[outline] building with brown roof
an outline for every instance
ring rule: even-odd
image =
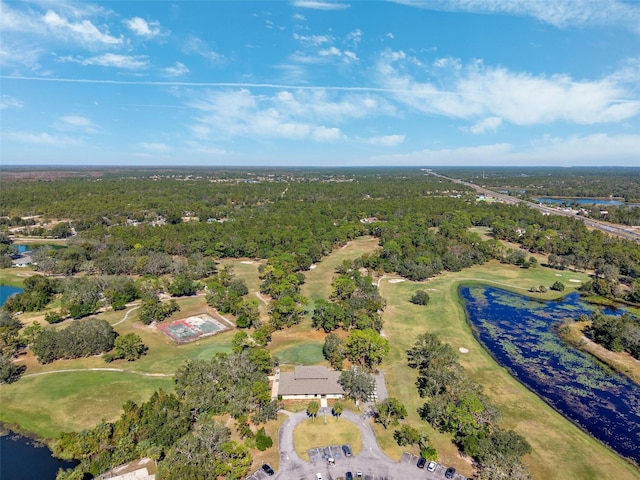
[[[297,399],[318,399],[322,400],[343,398],[345,392],[339,382],[340,372],[331,370],[323,366],[297,366],[293,372],[283,372],[279,374],[278,383],[278,397],[284,400]]]

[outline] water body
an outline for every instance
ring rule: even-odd
[[[25,437],[10,432],[6,435],[0,435],[0,480],[54,480],[59,468],[71,468],[77,464],[74,462],[62,461],[52,456],[52,453],[48,447]],[[21,292],[21,288],[0,285],[0,306],[12,295]]]
[[[594,205],[623,205],[626,203],[624,201],[610,200],[595,198],[583,197],[585,198],[557,198],[543,197],[541,198],[537,198],[534,200],[541,203],[554,204],[565,204]]]
[[[21,292],[23,289],[21,288],[9,286],[0,285],[0,306],[10,297],[16,294]]]
[[[640,386],[610,369],[589,355],[563,343],[553,329],[566,318],[577,319],[582,313],[589,314],[594,308],[582,301],[577,293],[573,293],[558,301],[539,301],[500,289],[484,286],[461,286],[459,292],[464,301],[468,319],[477,338],[500,364],[508,369],[512,375],[567,418],[623,456],[640,463]],[[608,314],[616,313],[610,310],[604,311]]]
[[[4,480],[55,480],[59,468],[71,468],[75,466],[76,462],[62,461],[52,456],[52,452],[45,446],[25,437],[11,433],[0,437],[0,478]]]
[[[30,245],[17,244],[13,246],[15,246],[18,253],[24,253],[30,251]]]

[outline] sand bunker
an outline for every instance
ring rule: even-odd
[[[582,283],[581,280],[575,279],[569,279],[569,282],[578,283]]]
[[[239,263],[244,264],[250,265],[256,263],[253,261],[242,261]]]
[[[469,352],[469,350],[467,348],[461,347],[459,349],[460,352],[465,354]]]
[[[311,270],[315,269],[317,266],[316,264],[312,264],[309,268]]]
[[[390,278],[389,283],[399,283],[404,282],[407,280],[403,279],[391,279]]]

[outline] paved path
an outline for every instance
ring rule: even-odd
[[[437,471],[432,473],[416,468],[417,457],[406,453],[400,462],[396,462],[381,451],[370,423],[369,416],[345,410],[341,417],[341,421],[350,421],[359,427],[362,440],[362,450],[357,456],[336,458],[334,466],[330,466],[322,460],[314,464],[302,460],[297,454],[294,447],[293,434],[296,425],[308,418],[306,411],[294,413],[282,410],[289,418],[282,425],[279,432],[280,466],[274,477],[265,477],[283,480],[303,480],[315,478],[316,473],[321,473],[324,480],[330,480],[345,476],[346,471],[350,471],[355,475],[358,470],[362,471],[365,480],[424,479],[442,479],[445,467],[439,465]],[[330,409],[320,409],[319,416],[331,414]],[[265,478],[264,472],[259,472],[258,478]],[[457,475],[457,479],[463,478]]]

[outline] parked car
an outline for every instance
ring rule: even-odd
[[[263,464],[261,468],[267,475],[272,476],[273,476],[275,472],[274,471],[272,467],[268,464]]]
[[[429,472],[433,472],[435,471],[437,467],[437,463],[433,461],[430,461],[428,465],[427,464],[427,469]]]
[[[323,480],[323,478],[321,474],[322,473],[317,473],[316,476],[316,480]]]
[[[356,473],[356,478],[363,478],[363,476],[362,471],[358,470]]]
[[[351,457],[352,455],[351,449],[350,449],[349,445],[342,445],[342,449],[345,456],[347,457]]]
[[[351,471],[347,471],[349,472],[346,472],[346,480],[353,480],[353,475]]]
[[[420,457],[417,463],[417,467],[421,469],[425,468],[426,460],[424,457]]]
[[[445,478],[450,479],[451,479],[455,476],[456,470],[456,469],[452,467],[448,467],[445,473]]]

